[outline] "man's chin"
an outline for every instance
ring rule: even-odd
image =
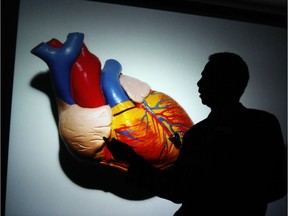
[[[210,107],[210,105],[209,100],[206,99],[200,96],[200,97],[202,104],[207,106]]]
[[[203,105],[206,105],[206,101],[205,97],[202,97],[204,96],[200,94],[199,96]]]

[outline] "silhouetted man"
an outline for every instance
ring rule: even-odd
[[[149,163],[139,156],[128,146],[114,139],[110,142],[106,140],[107,146],[112,152],[114,157],[120,160],[127,161],[130,165],[126,175],[128,180],[145,188],[160,197],[182,204],[181,208],[173,215],[178,216],[211,216],[215,215],[224,216],[264,216],[269,202],[279,199],[286,195],[285,147],[279,123],[275,116],[267,112],[253,109],[247,109],[239,102],[249,80],[248,67],[241,57],[232,53],[217,53],[210,56],[208,62],[203,70],[201,79],[197,83],[202,103],[211,108],[211,112],[207,118],[196,124],[185,133],[180,153],[174,167],[168,171],[162,171],[152,167]]]

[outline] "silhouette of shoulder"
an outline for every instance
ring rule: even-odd
[[[264,197],[269,202],[276,200],[282,197],[286,194],[285,178],[286,174],[285,169],[285,147],[279,122],[274,115],[266,111],[254,109],[250,109],[242,107],[234,112],[226,118],[220,120],[216,120],[211,116],[194,125],[184,136],[182,149],[177,161],[177,164],[180,169],[186,169],[197,172],[193,176],[198,175],[202,185],[203,179],[207,179],[207,175],[200,178],[200,173],[194,170],[211,169],[209,177],[213,176],[214,182],[220,185],[227,179],[234,175],[237,182],[241,182],[238,187],[239,194],[249,191],[249,193]]]

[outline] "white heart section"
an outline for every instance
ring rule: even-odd
[[[120,83],[123,88],[131,100],[137,103],[142,103],[143,101],[148,95],[151,89],[151,88],[148,84],[137,79],[129,76],[123,75],[122,74],[119,78]]]
[[[97,153],[102,150],[104,143],[103,137],[110,137],[110,132],[112,120],[112,115],[111,108],[107,105],[102,106],[97,108],[83,108],[75,104],[68,107],[60,113],[59,118],[59,130],[62,137],[70,149],[74,151],[83,155],[90,156],[97,158]]]

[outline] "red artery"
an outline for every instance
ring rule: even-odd
[[[70,77],[71,75],[71,83],[72,95],[75,101],[78,105],[82,107],[93,108],[99,107],[106,104],[104,96],[103,96],[100,82],[101,66],[99,59],[88,50],[85,44],[83,44],[80,54],[76,61],[72,67]]]
[[[85,44],[83,44],[79,55],[72,67],[70,73],[71,93],[74,100],[79,106],[87,108],[94,108],[99,107],[106,104],[104,96],[103,96],[100,82],[101,76],[100,78],[101,72],[101,64],[98,58],[90,52],[87,48]],[[46,43],[52,47],[59,48],[63,45],[58,39],[53,39]]]

